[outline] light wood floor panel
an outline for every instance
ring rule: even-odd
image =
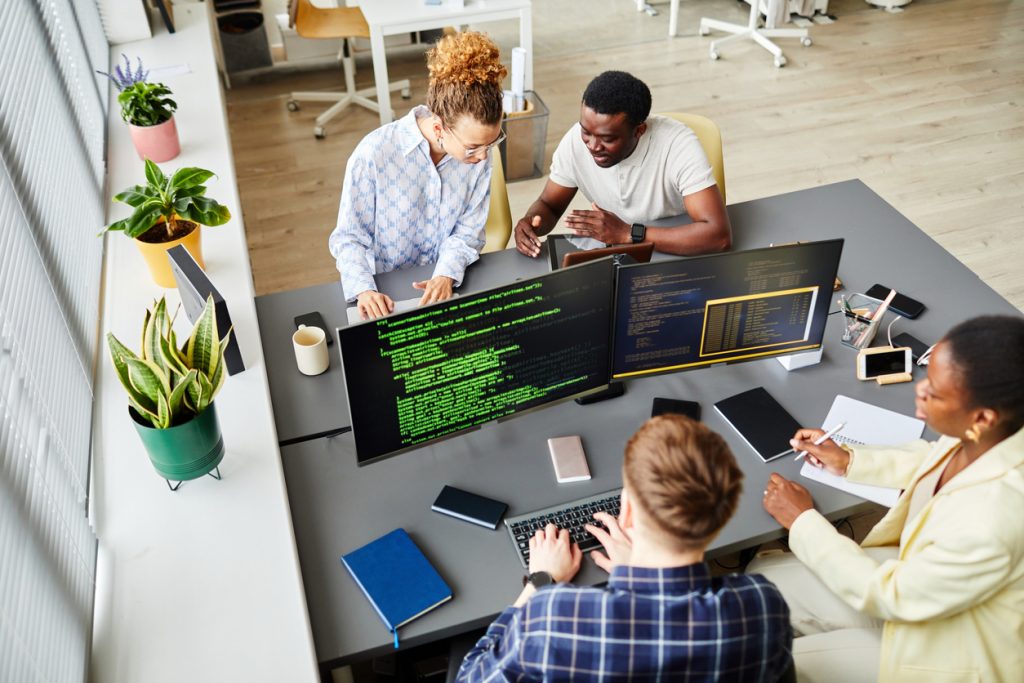
[[[1024,3],[1001,0],[917,0],[896,15],[869,7],[863,0],[834,0],[829,5],[838,22],[812,28],[813,48],[801,48],[795,40],[779,40],[789,59],[788,67],[775,70],[767,53],[751,44],[726,45],[718,62],[707,59],[708,39],[695,34],[700,15],[745,22],[745,6],[719,0],[687,0],[681,3],[679,38],[667,39],[668,4],[658,4],[660,17],[637,14],[629,0],[534,0],[535,87],[551,109],[547,140],[547,161],[565,130],[576,121],[581,92],[593,74],[612,67],[631,71],[651,85],[655,111],[692,111],[712,117],[723,131],[729,203],[736,202],[859,177],[1019,308],[1024,308],[1024,240],[1020,237],[1024,214]],[[238,181],[258,294],[336,280],[337,274],[325,243],[336,219],[345,160],[361,137],[377,125],[376,114],[354,109],[330,124],[325,141],[312,138],[313,121],[323,105],[308,104],[294,114],[285,109],[288,89],[340,89],[340,71],[328,70],[264,77],[227,92]],[[413,47],[389,52],[390,77],[412,80],[413,101],[394,100],[399,115],[423,98],[426,80],[422,53]],[[542,179],[509,184],[513,215],[518,217],[539,192]],[[518,38],[516,21],[485,26],[506,53]],[[368,55],[360,56],[359,86],[373,84]]]

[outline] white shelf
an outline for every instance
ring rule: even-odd
[[[227,451],[221,466],[222,482],[207,477],[186,483],[174,494],[154,471],[126,413],[126,399],[104,351],[97,372],[93,440],[92,513],[99,545],[91,679],[105,683],[231,681],[319,681],[258,331],[250,266],[222,95],[215,66],[208,4],[174,4],[175,34],[170,35],[159,25],[153,38],[112,47],[112,59],[141,56],[147,69],[187,63],[191,72],[165,79],[179,106],[176,118],[182,145],[181,156],[160,166],[168,173],[182,166],[202,166],[219,174],[208,185],[208,194],[230,208],[233,218],[226,226],[203,229],[203,249],[209,276],[227,300],[247,370],[228,379],[216,400]],[[107,236],[102,328],[136,347],[145,308],[163,293],[151,280],[132,240],[114,233]],[[112,95],[108,123],[108,196],[143,179],[143,166],[134,151]],[[112,204],[108,221],[127,216],[127,207]],[[176,290],[166,291],[172,307],[179,301]],[[179,337],[188,330],[187,320],[180,320]]]

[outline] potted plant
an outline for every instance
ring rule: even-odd
[[[163,162],[175,158],[180,152],[180,144],[173,115],[177,107],[176,102],[169,98],[172,94],[169,88],[161,83],[150,83],[146,81],[149,72],[143,69],[141,59],[137,59],[137,68],[133,73],[127,56],[123,54],[124,67],[116,66],[113,74],[98,72],[108,77],[119,90],[118,101],[121,107],[121,117],[128,124],[130,135],[140,158]]]
[[[134,209],[132,215],[107,226],[105,231],[121,231],[134,240],[145,258],[154,281],[161,287],[174,288],[176,283],[166,254],[167,250],[182,243],[201,267],[205,267],[202,256],[199,225],[215,226],[225,224],[231,217],[228,208],[205,196],[205,182],[215,175],[210,171],[193,167],[180,168],[169,179],[152,160],[145,159],[146,184],[133,186],[114,196],[113,200],[127,204]]]
[[[168,483],[194,479],[210,473],[218,467],[224,455],[224,446],[213,400],[223,384],[226,373],[223,355],[231,330],[219,340],[214,304],[211,296],[185,344],[179,348],[173,327],[173,319],[168,316],[165,298],[161,298],[146,314],[143,325],[141,353],[137,354],[128,349],[111,332],[106,335],[113,366],[128,395],[130,415],[155,469]]]

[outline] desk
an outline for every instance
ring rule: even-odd
[[[519,593],[522,571],[503,526],[493,532],[429,512],[429,505],[445,483],[508,502],[511,516],[618,487],[624,443],[648,415],[653,396],[685,397],[702,403],[705,422],[726,438],[747,478],[738,511],[710,549],[713,556],[780,537],[782,529],[761,508],[761,493],[772,470],[796,479],[800,465],[789,458],[764,465],[711,407],[715,401],[758,385],[766,387],[803,425],[820,426],[837,392],[907,414],[913,410],[913,385],[883,387],[854,379],[854,351],[839,344],[842,320],[834,314],[827,325],[822,364],[789,373],[773,359],[628,381],[625,397],[584,407],[568,401],[358,469],[351,433],[282,447],[282,456],[318,661],[325,668],[390,651],[389,634],[339,561],[339,556],[398,526],[405,527],[453,588],[455,600],[401,629],[402,643],[411,646],[484,625]],[[839,272],[849,291],[861,291],[879,281],[905,290],[930,306],[919,320],[896,325],[925,341],[934,341],[952,325],[971,314],[1019,312],[860,181],[849,181],[729,206],[737,250],[772,243],[840,237],[847,239]],[[593,475],[592,481],[561,485],[554,482],[545,442],[549,436],[581,434]],[[532,273],[537,262],[510,250],[483,259],[467,271],[466,289],[483,288],[511,264],[523,264],[522,274]],[[860,499],[802,479],[814,495],[818,509],[831,518],[843,517],[864,504]],[[577,581],[594,584],[605,577],[588,559]],[[396,281],[391,273],[378,279],[384,292]]]
[[[453,10],[447,3],[437,6],[428,6],[421,0],[363,0],[359,5],[369,26],[377,99],[380,105],[380,120],[381,126],[393,120],[384,40],[384,36],[443,28],[447,26],[483,23],[502,20],[520,19],[520,46],[526,49],[525,90],[533,90],[532,49],[532,19],[531,0],[465,0],[465,7]]]

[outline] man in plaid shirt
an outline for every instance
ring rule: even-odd
[[[792,667],[789,609],[778,590],[768,580],[752,574],[712,578],[703,559],[704,550],[734,513],[741,490],[742,473],[723,439],[700,423],[673,414],[650,419],[626,444],[620,518],[601,513],[594,515],[607,529],[589,524],[588,530],[600,539],[606,552],[593,551],[593,560],[611,574],[605,588],[584,588],[566,584],[579,570],[582,554],[578,546],[569,544],[567,532],[550,525],[530,540],[529,581],[518,599],[497,618],[465,658],[456,679],[461,683],[513,681],[700,681],[775,682]]]

